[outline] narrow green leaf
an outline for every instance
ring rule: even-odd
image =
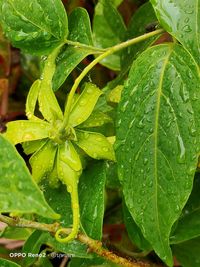
[[[54,162],[56,155],[57,151],[57,147],[53,141],[49,140],[47,141],[46,141],[42,147],[32,155],[29,161],[32,168],[32,173],[33,179],[37,182],[35,183],[40,183],[42,179],[46,178],[51,172],[53,170]]]
[[[199,174],[197,175],[195,181],[194,179],[193,190],[187,203],[183,210],[182,214],[180,218],[177,223],[175,231],[172,235],[170,241],[174,244],[183,242],[197,237],[200,236],[200,197],[199,199],[200,185]]]
[[[102,48],[105,48],[113,46],[123,41],[125,36],[126,28],[126,27],[120,14],[110,1],[104,0],[100,0],[96,6],[95,8],[95,12],[93,22],[93,34],[95,46]],[[101,64],[111,69],[116,70],[120,70],[120,55],[121,54],[117,53],[108,57],[101,61]]]
[[[1,0],[0,3],[0,21],[6,35],[13,45],[31,54],[44,54],[48,53],[64,41],[68,34],[68,25],[67,16],[64,8],[60,0],[29,0],[25,1],[17,0],[9,0],[5,1]]]
[[[29,120],[33,120],[38,121],[41,120],[35,116],[34,117],[34,113],[36,106],[36,105],[38,98],[40,88],[41,80],[37,79],[32,85],[29,91],[26,102],[26,115]]]
[[[106,175],[105,170],[103,167],[104,162],[99,162],[94,164],[83,172],[82,176],[80,177],[79,190],[80,207],[81,213],[81,224],[85,231],[87,235],[96,240],[101,240],[102,236],[102,232],[104,212],[104,195]],[[92,201],[90,200],[92,195]]]
[[[157,20],[156,16],[151,4],[148,2],[143,5],[134,13],[128,26],[126,37],[127,40],[133,38],[137,37],[147,32],[146,27],[150,25],[151,23],[155,23]],[[137,43],[130,47],[125,50],[122,54],[121,63],[123,68],[128,69],[130,68],[134,59],[149,46],[160,36],[158,35],[155,36],[150,38],[142,42]]]
[[[85,151],[86,154],[95,159],[104,159],[115,160],[115,156],[114,151],[112,145],[107,139],[105,136],[99,133],[84,131],[80,130],[76,130],[77,140],[75,143],[81,148]]]
[[[199,0],[169,0],[165,1],[159,0],[150,0],[155,10],[157,16],[162,26],[173,36],[189,51],[196,61],[199,66],[200,62],[200,33],[199,29],[200,21],[200,15],[199,8],[200,10]]]
[[[56,71],[54,75],[53,82],[53,87],[55,91],[62,85],[74,68],[86,57],[94,52],[94,51],[86,49],[75,47],[68,45],[66,45],[62,50],[57,59],[57,66]],[[77,8],[72,11],[69,17],[69,33],[68,40],[72,41],[77,42],[91,46],[93,45],[92,34],[89,15],[85,9],[81,8]]]
[[[173,246],[172,249],[177,259],[180,263],[182,267],[199,267],[200,265],[200,238],[197,238],[181,243]]]
[[[91,83],[86,83],[85,87],[83,91],[79,97],[74,104],[71,111],[69,118],[69,125],[73,126],[74,127],[82,123],[88,119],[92,112],[97,101],[99,97],[102,93],[100,89],[95,85]]]
[[[32,231],[31,229],[25,228],[21,228],[17,229],[17,230],[16,232],[16,227],[13,227],[7,226],[3,231],[0,236],[2,238],[10,239],[15,240],[25,240],[31,235]]]
[[[39,122],[20,120],[22,121],[17,121],[9,122],[7,125],[7,130],[5,134],[4,135],[8,140],[14,144],[16,144],[28,141],[37,140],[41,139],[46,138],[49,136],[49,132],[50,126],[49,124],[43,121],[44,122]]]
[[[172,256],[169,244],[169,237],[172,226],[179,216],[191,192],[194,174],[196,168],[200,143],[198,133],[200,128],[199,119],[200,107],[198,101],[200,98],[200,82],[198,74],[198,70],[192,58],[180,45],[170,44],[166,44],[153,47],[147,50],[137,58],[131,69],[125,88],[122,94],[122,99],[120,103],[118,112],[116,152],[119,169],[119,175],[122,182],[126,205],[138,226],[140,227],[144,236],[151,244],[157,254],[170,266],[172,266]]]
[[[145,239],[140,229],[135,222],[132,217],[128,209],[127,208],[125,203],[123,201],[123,210],[124,220],[128,234],[128,235],[130,239],[136,246],[142,250],[148,251],[152,250],[152,248],[148,241]]]
[[[15,149],[4,137],[0,136],[0,177],[1,181],[0,188],[0,212],[6,212],[29,213],[35,213],[48,218],[58,219],[59,215],[54,212],[47,204],[42,193],[37,186],[33,180],[24,162]]]
[[[19,267],[21,266],[11,261],[9,261],[5,259],[0,259],[0,266],[3,267]]]

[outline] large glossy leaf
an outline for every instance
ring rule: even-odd
[[[150,0],[155,10],[157,16],[162,26],[178,40],[192,55],[198,64],[200,64],[200,33],[199,29],[200,25],[200,15],[199,8],[200,10],[199,0],[165,0],[167,1],[159,0]]]
[[[67,16],[64,8],[60,0],[29,0],[25,1],[17,0],[6,0],[8,1],[0,0],[0,21],[7,36],[14,46],[24,50],[31,54],[44,54],[49,52],[53,50],[60,43],[64,41],[67,36],[68,32],[68,27]]]
[[[137,225],[140,227],[145,238],[149,241],[156,252],[170,267],[172,264],[172,257],[169,245],[169,237],[172,226],[179,216],[187,200],[192,189],[193,179],[196,167],[199,149],[199,117],[200,107],[198,102],[200,95],[198,70],[195,63],[192,58],[180,45],[167,44],[153,47],[145,51],[134,63],[131,70],[124,90],[122,94],[122,99],[119,106],[117,129],[117,142],[116,147],[120,178],[122,182],[126,204]]]
[[[0,259],[0,266],[3,267],[19,267],[21,266],[16,263],[11,261],[9,261],[5,259]]]
[[[89,168],[85,170],[80,178],[79,189],[80,208],[81,212],[81,224],[85,231],[87,235],[96,240],[101,240],[102,236],[102,231],[104,212],[104,194],[106,175],[105,170],[102,162],[98,162]],[[92,201],[90,200],[92,195]]]
[[[127,30],[126,39],[131,39],[139,36],[146,33],[147,32],[146,27],[150,25],[151,23],[155,23],[157,20],[155,13],[150,3],[148,2],[143,5],[136,11],[132,17]],[[129,69],[131,65],[133,60],[143,51],[155,41],[159,36],[158,35],[153,37],[152,37],[142,42],[137,43],[132,46],[127,48],[122,54],[122,58],[121,63],[123,68],[125,68]]]
[[[66,45],[61,52],[57,60],[57,66],[56,71],[54,75],[53,82],[53,87],[56,91],[64,82],[73,69],[88,55],[92,53],[91,49],[86,49],[75,47],[68,45]],[[77,8],[72,11],[69,17],[69,34],[68,39],[75,42],[79,42],[88,45],[92,46],[93,44],[91,28],[89,15],[85,9],[81,8]]]
[[[176,228],[174,232],[171,237],[171,243],[180,243],[197,237],[200,236],[200,200],[199,196],[200,188],[200,175],[197,175],[193,185],[193,190],[187,203],[183,210],[182,214],[176,226]]]
[[[190,240],[173,246],[172,249],[174,254],[180,263],[182,267],[199,267],[200,265],[200,238],[197,238]]]
[[[95,13],[93,21],[93,30],[94,42],[97,47],[104,48],[110,47],[115,45],[123,41],[124,39],[125,34],[126,30],[126,27],[120,14],[117,10],[112,4],[111,1],[101,0],[98,3],[95,8]],[[110,56],[101,61],[101,65],[102,64],[107,67],[114,70],[120,70],[120,55],[118,54],[114,54]]]
[[[57,219],[59,218],[59,215],[54,212],[47,204],[42,193],[37,186],[33,180],[24,162],[15,149],[4,137],[0,136],[0,181],[1,179],[0,188],[0,212],[7,212],[30,213],[35,213],[45,217]]]

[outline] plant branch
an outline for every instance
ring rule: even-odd
[[[69,45],[74,46],[76,48],[80,48],[85,49],[90,51],[87,52],[91,51],[92,54],[92,51],[96,53],[94,54],[99,53],[101,53],[106,51],[108,49],[104,49],[88,45],[82,43],[76,42],[69,40],[65,40],[65,43]]]
[[[66,106],[63,124],[59,131],[61,132],[65,129],[68,124],[70,111],[71,111],[71,107],[73,102],[73,97],[79,85],[82,80],[87,74],[94,66],[105,58],[114,53],[120,50],[137,43],[145,40],[153,36],[163,33],[164,31],[163,29],[159,29],[154,31],[140,36],[121,43],[114,46],[106,49],[106,51],[91,62],[82,72],[77,78],[74,83],[68,97],[67,105]]]
[[[95,240],[85,235],[86,234],[79,233],[77,236],[77,240],[86,245],[87,245],[90,250],[90,251],[95,253],[101,257],[105,258],[105,259],[120,265],[127,267],[159,267],[158,265],[150,263],[138,261],[133,262],[125,258],[119,256],[103,247],[101,242],[97,240]],[[13,218],[0,214],[0,221],[1,221],[9,225],[9,226],[23,228],[31,228],[35,229],[49,232],[53,234],[57,233],[55,232],[60,228],[59,223],[47,224],[31,221],[17,217],[18,218]],[[65,228],[65,232],[66,234],[70,234],[71,232],[71,228]]]

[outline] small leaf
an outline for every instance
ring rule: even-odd
[[[73,170],[78,171],[82,170],[82,165],[79,156],[74,147],[70,141],[66,141],[64,144],[59,147],[59,154],[60,160],[61,160],[70,166]]]
[[[94,50],[85,49],[68,45],[66,45],[60,53],[56,63],[57,65],[56,71],[53,78],[53,88],[55,92],[64,82],[75,67],[86,57],[90,54],[94,53]],[[91,46],[93,45],[92,34],[89,15],[85,9],[81,8],[75,8],[72,12],[69,17],[69,33],[68,40],[75,42],[79,42]]]
[[[180,45],[165,44],[153,47],[147,50],[137,58],[131,69],[126,85],[122,93],[122,99],[119,106],[118,112],[116,152],[120,178],[122,182],[125,199],[126,204],[137,225],[140,227],[144,236],[151,244],[156,253],[170,266],[172,266],[172,256],[169,244],[169,237],[172,226],[179,217],[184,206],[191,192],[194,174],[196,169],[198,154],[200,149],[199,134],[200,125],[199,120],[200,107],[198,101],[200,98],[200,82],[197,68],[192,58]]]
[[[31,235],[32,231],[31,229],[25,228],[17,229],[17,230],[16,232],[16,227],[13,227],[7,226],[3,231],[0,236],[2,238],[10,239],[15,240],[25,240]]]
[[[180,263],[182,267],[199,267],[200,265],[200,239],[199,237],[176,245],[173,245],[172,248],[173,252],[177,259]]]
[[[51,140],[47,140],[42,147],[32,155],[29,161],[32,169],[32,173],[33,179],[37,182],[35,183],[40,183],[42,179],[46,178],[51,172],[53,170],[54,162],[56,155],[57,151],[57,147]]]
[[[35,116],[34,115],[35,110],[37,101],[38,99],[39,92],[41,83],[41,80],[36,80],[32,85],[29,91],[26,102],[26,115],[29,120],[33,120],[38,121],[41,120]]]
[[[49,134],[50,125],[46,122],[38,122],[21,120],[20,122],[20,120],[18,121],[9,122],[7,125],[7,130],[5,134],[4,135],[8,140],[14,144],[16,144],[28,141],[37,140],[45,138],[47,138]]]
[[[78,139],[75,143],[81,148],[85,151],[86,154],[95,159],[104,159],[115,160],[115,156],[113,148],[111,144],[103,134],[97,133],[79,130],[76,130],[77,138]]]
[[[0,259],[0,266],[3,267],[19,267],[21,266],[11,261],[9,261],[5,259]]]
[[[183,210],[182,214],[176,225],[176,229],[172,235],[170,240],[172,244],[180,243],[197,237],[200,236],[200,197],[199,199],[200,185],[199,174],[197,174],[193,186],[193,190],[187,203]]]
[[[0,20],[5,33],[9,40],[12,42],[13,46],[17,47],[31,54],[47,54],[64,41],[68,34],[68,27],[67,16],[64,8],[60,0],[45,0],[41,1],[37,0],[32,1],[10,0],[4,1],[0,0]]]
[[[5,212],[28,213],[35,213],[45,217],[53,218],[54,219],[58,219],[59,215],[54,212],[47,204],[42,193],[37,186],[33,180],[24,162],[15,149],[4,137],[0,136],[0,177],[1,181],[0,188],[0,212]]]
[[[96,240],[101,240],[102,236],[102,232],[104,212],[104,195],[106,175],[105,170],[102,162],[97,162],[99,163],[94,164],[83,172],[82,176],[80,177],[79,190],[80,207],[81,213],[81,224],[85,231],[87,235]],[[92,201],[90,200],[92,195]]]
[[[113,121],[108,115],[102,112],[98,111],[96,111],[92,112],[92,113],[87,120],[82,123],[79,127],[81,128],[85,128],[98,127],[108,123],[112,123]]]
[[[169,0],[165,1],[159,0],[150,0],[155,10],[157,16],[160,22],[164,29],[165,29],[173,36],[189,51],[196,61],[199,66],[200,63],[200,40],[199,27],[200,19],[199,4],[198,0]]]
[[[126,27],[120,14],[110,1],[102,0],[100,0],[96,6],[95,8],[95,12],[93,22],[93,34],[95,46],[102,48],[107,48],[115,45],[122,42],[124,40],[126,29]],[[111,69],[116,70],[120,70],[120,55],[121,54],[117,53],[108,57],[101,61],[101,64]]]
[[[82,123],[88,119],[92,112],[97,101],[99,97],[102,93],[100,89],[95,85],[90,83],[86,83],[85,87],[83,91],[77,100],[74,104],[71,111],[69,118],[69,125],[70,125],[74,127]]]

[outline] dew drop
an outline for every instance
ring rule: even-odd
[[[191,27],[189,25],[185,25],[182,29],[184,32],[188,32],[187,33],[192,31]]]
[[[177,137],[179,152],[178,162],[180,163],[184,163],[185,161],[185,147],[183,141],[183,140],[179,134]]]

